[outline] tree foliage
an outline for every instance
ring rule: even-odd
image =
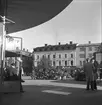
[[[51,60],[45,57],[43,57],[43,59],[42,57],[38,63],[38,68],[41,69],[39,68],[44,69],[48,69],[52,67],[51,64]]]

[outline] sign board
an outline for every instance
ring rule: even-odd
[[[6,39],[6,47],[5,45],[6,48],[5,49],[10,51],[10,50],[14,51],[12,50],[16,51],[14,50],[18,51],[16,50],[21,50],[21,39],[19,38],[9,37],[7,38]]]

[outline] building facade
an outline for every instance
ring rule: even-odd
[[[93,57],[93,53],[98,51],[98,49],[101,44],[102,43],[92,43],[89,41],[88,43],[84,44],[73,44],[71,41],[70,44],[63,44],[63,45],[59,43],[58,45],[49,45],[45,44],[45,46],[41,47],[39,47],[35,48],[33,52],[34,60],[34,65],[37,66],[39,61],[41,60],[41,58],[45,57],[51,60],[52,67],[53,66],[57,66],[55,67],[60,66],[64,67],[67,66],[73,66],[82,67],[85,62],[86,58],[91,58]]]
[[[79,67],[83,66],[84,62],[85,62],[86,58],[92,58],[93,57],[93,53],[98,51],[98,49],[101,44],[102,43],[91,43],[90,41],[86,44],[81,44],[77,45],[76,50],[76,66],[80,66]]]
[[[58,45],[49,45],[45,44],[45,46],[41,47],[39,47],[35,48],[33,52],[34,60],[34,65],[37,66],[39,61],[41,60],[41,58],[45,57],[49,59],[50,59],[51,63],[51,65],[56,67],[59,66],[65,67],[66,66],[76,66],[76,44],[73,44],[71,41],[70,44],[63,44],[63,45],[59,43]]]

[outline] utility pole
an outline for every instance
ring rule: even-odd
[[[4,16],[2,17],[1,17],[3,21],[3,32],[1,38],[1,79],[0,83],[3,84],[3,76],[4,66],[4,62],[5,50],[4,45],[5,47],[4,43],[6,31],[5,33],[5,16]]]

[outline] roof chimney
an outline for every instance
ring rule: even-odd
[[[71,42],[70,40],[70,44],[73,44],[72,40]]]
[[[60,41],[58,44],[59,45],[61,45]]]
[[[91,41],[87,42],[90,44],[91,44]]]
[[[25,48],[23,48],[23,51],[25,51]]]
[[[47,46],[47,44],[44,45]]]

